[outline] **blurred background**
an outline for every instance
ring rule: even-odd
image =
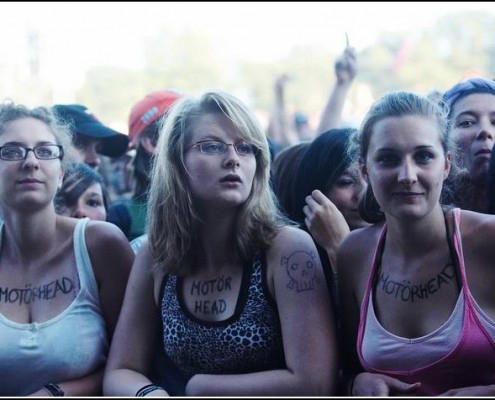
[[[150,91],[171,88],[195,95],[209,89],[220,89],[232,92],[251,106],[265,126],[274,100],[273,88],[276,77],[286,72],[291,78],[286,91],[287,110],[303,110],[316,125],[334,80],[334,61],[345,49],[347,33],[351,45],[357,49],[359,71],[345,105],[343,119],[350,125],[357,125],[372,101],[386,91],[404,89],[426,94],[436,89],[442,91],[468,76],[479,75],[495,78],[495,2],[298,2],[1,2],[0,47],[0,96],[31,106],[61,103],[80,103],[89,107],[103,123],[127,134],[127,120],[131,106]]]

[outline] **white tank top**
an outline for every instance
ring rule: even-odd
[[[94,371],[106,362],[109,346],[95,278],[86,245],[84,233],[88,218],[78,220],[74,230],[74,251],[81,289],[74,300],[62,313],[47,321],[40,323],[35,322],[24,324],[13,322],[0,314],[0,396],[24,396],[34,392],[50,382],[61,382],[82,377]],[[3,222],[0,222],[0,249],[3,227]],[[0,288],[4,289],[0,281]]]

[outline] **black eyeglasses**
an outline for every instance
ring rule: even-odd
[[[233,146],[235,150],[240,156],[244,156],[257,155],[260,149],[254,145],[244,142],[231,143],[227,143],[215,140],[202,140],[204,141],[199,141],[188,147],[187,150],[196,147],[200,149],[201,153],[212,155],[219,155],[224,154],[227,150],[227,146]]]
[[[14,145],[9,145],[0,147],[0,160],[13,161],[23,160],[26,158],[29,151],[32,151],[36,158],[41,160],[62,159],[63,157],[63,147],[59,145],[53,144],[43,144],[45,145],[40,145],[30,148]]]

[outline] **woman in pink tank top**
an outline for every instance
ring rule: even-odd
[[[456,166],[445,110],[426,98],[407,92],[391,92],[373,104],[364,120],[355,142],[359,149],[361,170],[369,185],[360,203],[361,215],[373,226],[352,231],[343,241],[338,252],[339,294],[341,299],[345,373],[343,388],[345,394],[357,396],[394,396],[423,395],[487,396],[495,394],[495,297],[493,293],[495,249],[495,216],[443,206],[449,197],[443,182],[448,176],[455,181]],[[488,120],[479,126],[488,134],[495,134],[493,125]]]

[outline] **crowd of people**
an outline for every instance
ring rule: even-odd
[[[274,107],[266,130],[249,107],[232,94],[216,90],[193,96],[170,89],[149,92],[130,109],[127,135],[105,126],[84,104],[60,104],[30,108],[9,100],[0,105],[0,331],[1,396],[495,396],[495,268],[495,81],[486,77],[469,78],[434,96],[402,90],[385,93],[372,104],[359,127],[342,126],[342,113],[346,96],[359,70],[355,50],[348,46],[334,64],[335,81],[315,130],[302,112],[288,115],[284,91],[290,77],[283,75],[275,79]]]

